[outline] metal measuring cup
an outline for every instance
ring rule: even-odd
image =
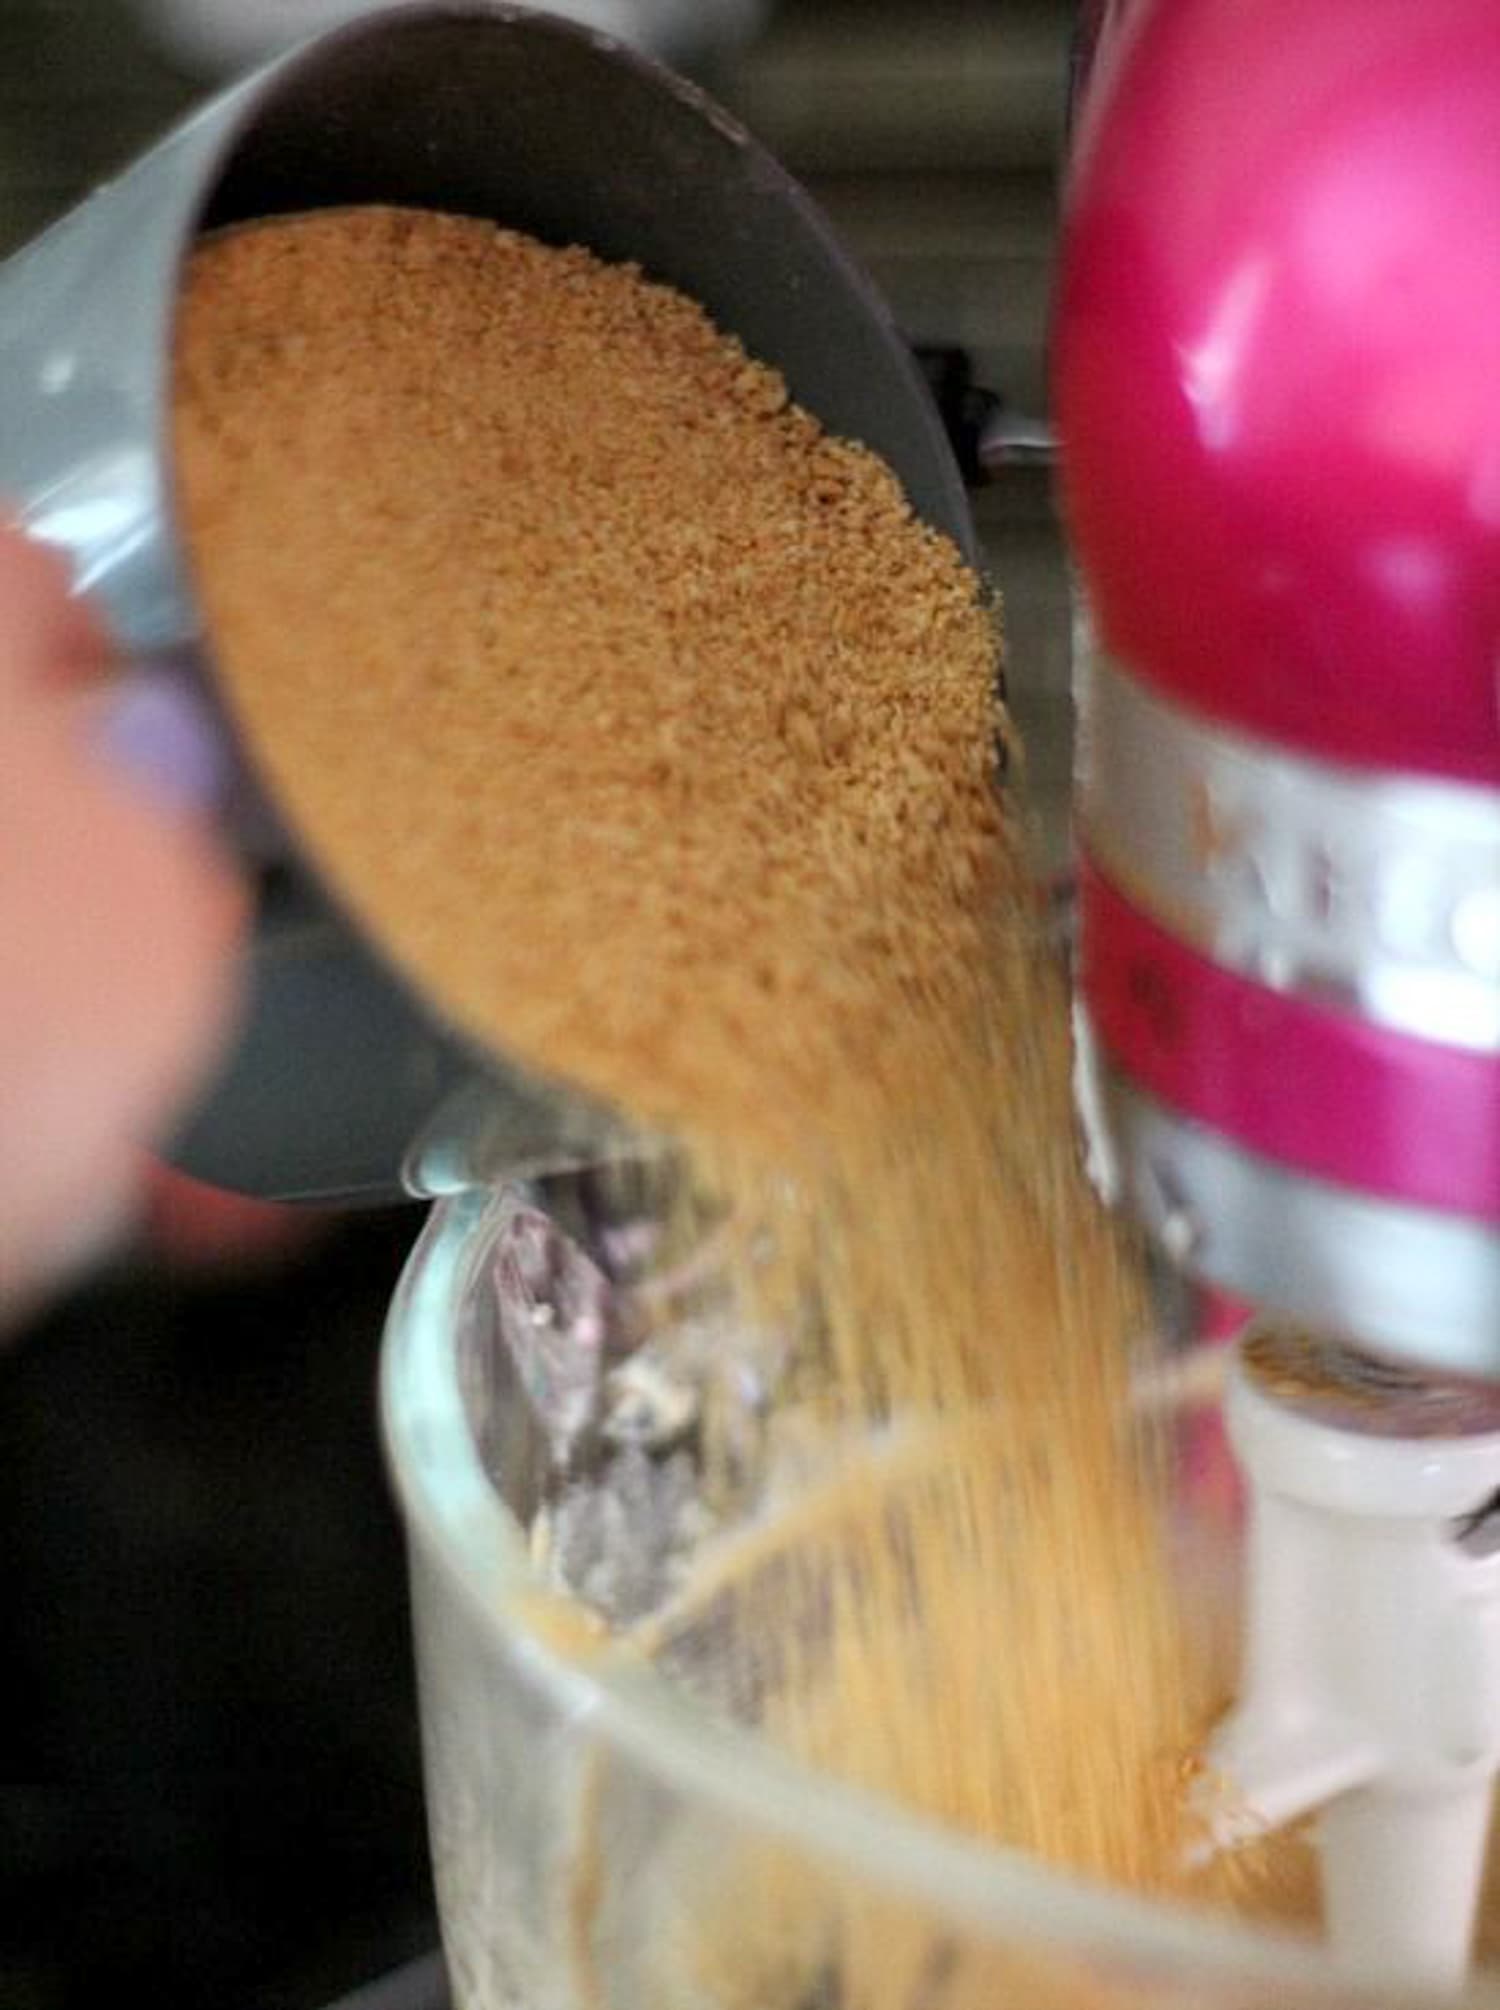
[[[0,486],[32,533],[69,553],[79,589],[96,595],[125,654],[169,664],[207,709],[238,776],[224,817],[259,886],[247,1009],[236,1047],[170,1153],[187,1172],[248,1194],[340,1200],[438,1191],[507,1169],[599,1150],[612,1116],[456,1034],[343,915],[260,783],[213,676],[213,642],[196,605],[175,515],[169,420],[174,324],[185,259],[200,234],[256,218],[373,201],[470,214],[642,267],[699,300],[718,324],[786,375],[792,394],[834,432],[863,441],[893,465],[918,513],[976,556],[962,481],[923,383],[881,302],[804,192],[726,113],[681,77],[599,33],[519,6],[468,3],[393,7],[316,37],[222,93],[0,269]]]

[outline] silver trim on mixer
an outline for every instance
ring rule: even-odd
[[[1170,1111],[1126,1082],[1095,1053],[1089,1067],[1093,1114],[1108,1134],[1103,1157],[1111,1199],[1122,1201],[1178,1268],[1260,1306],[1305,1319],[1372,1349],[1445,1373],[1500,1379],[1500,1232],[1477,1220],[1383,1200],[1289,1173]]]
[[[1079,805],[1083,841],[1100,869],[1144,911],[1215,963],[1277,991],[1351,1010],[1373,1025],[1482,1053],[1500,1053],[1500,792],[1440,780],[1359,772],[1287,753],[1161,699],[1120,666],[1094,653],[1079,672]]]

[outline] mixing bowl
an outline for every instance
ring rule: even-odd
[[[1098,1888],[965,1839],[806,1769],[662,1674],[611,1649],[541,1577],[527,1533],[548,1468],[546,1438],[518,1375],[514,1336],[503,1332],[495,1262],[520,1204],[538,1210],[586,1247],[610,1225],[581,1218],[571,1176],[440,1196],[411,1257],[389,1319],[382,1366],[383,1426],[394,1487],[407,1530],[433,1865],[456,2010],[1125,2010],[1291,2010],[1410,2001],[1339,1977],[1316,1948]],[[1482,1984],[1465,2001],[1500,2005],[1500,1991]]]

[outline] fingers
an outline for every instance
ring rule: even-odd
[[[0,511],[0,698],[16,687],[67,688],[103,675],[109,668],[111,653],[103,624],[85,602],[71,594],[68,564],[60,553],[25,536]]]
[[[258,1267],[297,1256],[322,1237],[339,1217],[335,1212],[302,1203],[269,1203],[200,1183],[171,1166],[154,1161],[148,1165],[141,1231],[146,1245],[158,1262],[180,1272],[213,1273],[250,1266]]]
[[[0,972],[0,1313],[13,1315],[126,1219],[137,1198],[141,1146],[162,1137],[205,1074],[231,1025],[238,990],[237,951],[244,919],[244,895],[204,826],[109,756],[107,738],[93,730],[94,707],[78,702],[77,684],[102,673],[103,641],[89,614],[65,596],[55,560],[0,533],[0,941],[6,946]]]

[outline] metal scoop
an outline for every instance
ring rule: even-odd
[[[344,204],[384,202],[483,216],[555,243],[580,242],[607,259],[630,259],[699,300],[718,324],[786,376],[792,394],[834,432],[865,442],[893,466],[918,513],[976,555],[963,484],[925,385],[879,298],[803,191],[725,112],[680,77],[602,35],[519,6],[415,5],[369,16],[305,44],[217,98],[0,270],[0,488],[33,532],[70,553],[79,587],[97,594],[125,654],[166,659],[196,690],[241,770],[228,821],[261,886],[247,1020],[236,1051],[172,1154],[190,1173],[253,1194],[331,1199],[432,1191],[598,1149],[612,1116],[461,1041],[428,1002],[402,985],[338,910],[285,820],[265,801],[213,679],[213,635],[204,632],[179,540],[167,443],[173,328],[184,261],[199,234],[244,220]]]

